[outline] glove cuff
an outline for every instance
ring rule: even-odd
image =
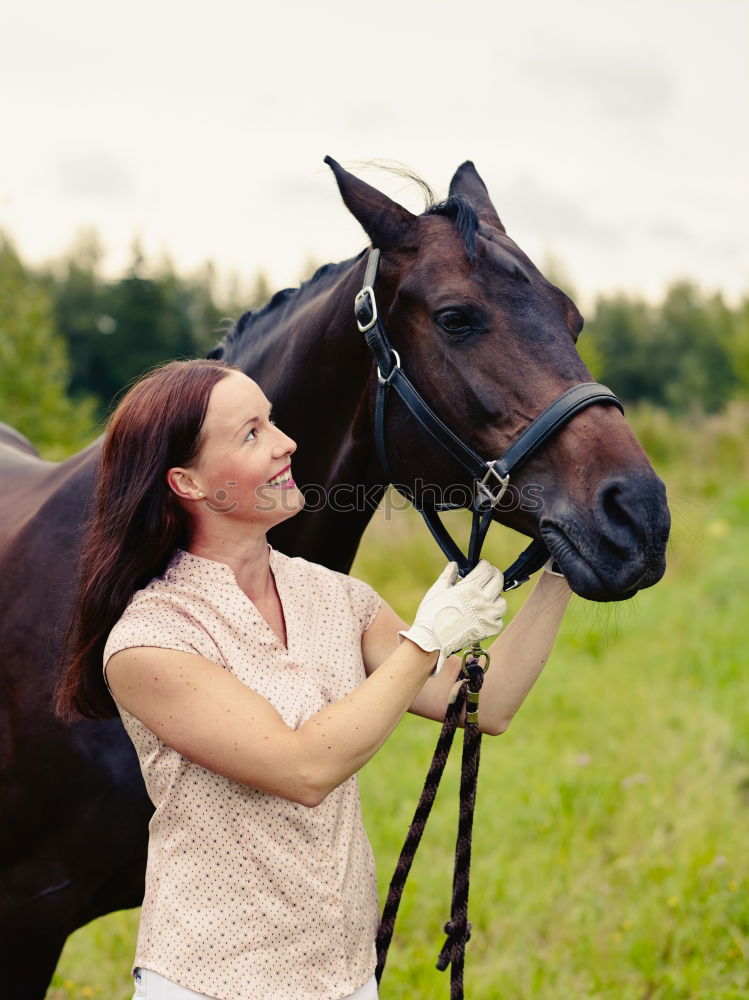
[[[406,638],[413,642],[425,652],[430,652],[439,651],[438,660],[430,676],[434,676],[439,672],[443,665],[447,655],[446,651],[442,649],[431,631],[425,628],[416,625],[407,630],[398,631],[399,641]]]

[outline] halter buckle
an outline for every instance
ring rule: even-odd
[[[509,485],[510,479],[510,473],[502,476],[495,470],[495,460],[486,463],[487,467],[487,471],[481,480],[476,480],[476,486],[478,497],[482,499],[482,504],[486,504],[490,507],[496,506],[502,498]],[[498,492],[494,493],[488,484],[492,476],[499,484],[499,488]]]
[[[375,296],[373,289],[371,285],[366,285],[356,294],[354,308],[356,321],[360,332],[365,333],[374,327],[378,320],[378,314]],[[371,319],[364,322],[360,319],[360,315],[364,314],[365,310],[371,311]]]

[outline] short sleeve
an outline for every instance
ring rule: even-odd
[[[363,581],[343,573],[335,572],[335,576],[341,581],[348,595],[353,613],[362,634],[370,627],[382,604],[382,598],[372,587]]]
[[[107,662],[115,653],[127,648],[140,647],[156,647],[198,654],[220,665],[224,665],[222,657],[214,641],[202,626],[198,623],[175,602],[166,595],[146,591],[137,594],[113,628],[108,637],[103,654],[103,670],[105,683],[109,691],[106,673]]]

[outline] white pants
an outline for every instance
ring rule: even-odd
[[[174,983],[154,971],[147,969],[136,969],[134,1000],[211,1000],[213,999]],[[345,1000],[377,1000],[378,995],[374,976]]]

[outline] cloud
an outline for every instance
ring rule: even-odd
[[[606,117],[628,120],[651,119],[663,115],[672,105],[674,98],[674,88],[671,80],[654,57],[650,57],[639,48],[634,55],[613,51],[588,51],[570,42],[565,42],[563,55],[560,51],[559,39],[555,39],[552,47],[549,40],[544,46],[550,50],[524,64],[529,76],[545,88],[553,87],[558,97],[558,88],[563,88],[587,99]]]
[[[63,197],[76,198],[94,198],[110,200],[120,200],[129,196],[133,188],[132,179],[128,170],[113,154],[103,150],[92,150],[85,153],[63,156],[59,165],[62,192]]]
[[[596,243],[610,243],[620,241],[620,234],[615,227],[605,225],[589,217],[579,202],[559,194],[551,189],[540,184],[534,176],[524,173],[515,176],[508,187],[501,191],[495,200],[499,213],[509,230],[522,229],[536,233],[548,239],[557,237],[580,238]]]
[[[698,253],[712,259],[719,257],[723,259],[740,260],[745,253],[746,247],[739,238],[717,233],[713,230],[703,233],[699,233],[679,221],[660,218],[642,229],[646,239],[668,244],[672,247],[672,252],[677,252],[679,248],[692,254]]]
[[[660,218],[652,222],[645,230],[647,236],[659,240],[684,244],[697,244],[698,238],[694,231],[690,229],[681,223],[670,219]]]
[[[320,180],[323,170],[327,171],[328,167],[323,167],[313,175],[309,173],[296,176],[288,175],[278,177],[269,185],[273,195],[279,201],[291,201],[303,203],[328,203],[331,199],[331,193]]]

